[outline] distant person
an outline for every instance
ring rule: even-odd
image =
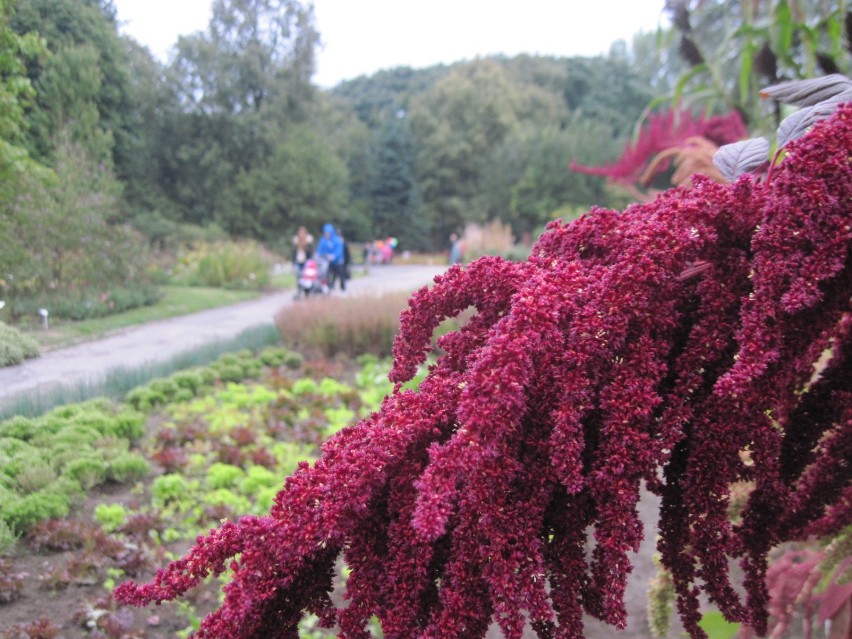
[[[329,267],[328,276],[328,284],[329,290],[333,290],[336,281],[339,279],[341,290],[346,291],[346,279],[344,269],[344,246],[342,238],[338,235],[333,225],[328,223],[323,226],[323,235],[320,239],[317,246],[317,255],[328,262]]]
[[[343,281],[347,280],[351,278],[351,266],[352,262],[350,248],[349,244],[342,232],[338,233],[343,245]],[[345,290],[344,286],[343,290]]]
[[[449,262],[451,265],[461,263],[461,241],[456,233],[451,233],[448,246],[449,250]]]
[[[382,264],[391,264],[393,259],[394,249],[397,245],[397,239],[392,237],[388,237],[383,241],[379,241],[379,247]]]
[[[293,251],[293,262],[295,266],[297,275],[300,274],[306,262],[311,256],[313,248],[314,238],[308,232],[305,226],[300,226],[296,234],[292,237]]]

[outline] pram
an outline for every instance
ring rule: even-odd
[[[296,297],[308,297],[312,295],[324,294],[329,292],[328,281],[328,262],[320,258],[318,259],[312,258],[307,260],[298,275]]]

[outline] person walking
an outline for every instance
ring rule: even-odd
[[[295,266],[297,278],[301,272],[307,260],[311,255],[313,247],[314,239],[312,235],[308,233],[306,227],[300,225],[296,234],[292,237],[293,251],[293,262]]]
[[[317,246],[317,255],[328,262],[328,282],[329,290],[333,290],[336,280],[340,280],[341,290],[346,291],[346,279],[344,269],[344,249],[343,242],[332,224],[328,223],[323,226],[323,235],[320,239]]]
[[[461,241],[456,233],[452,233],[450,236],[448,245],[449,249],[449,263],[452,265],[460,263],[462,259],[461,254]]]

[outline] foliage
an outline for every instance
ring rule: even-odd
[[[231,240],[211,243],[199,243],[183,254],[173,276],[173,280],[178,284],[238,289],[262,289],[268,284],[271,265],[258,244],[251,241],[236,242]]]
[[[117,307],[150,302],[153,296],[145,294],[147,253],[144,245],[130,229],[112,223],[117,206],[118,185],[107,170],[93,161],[80,146],[66,141],[57,146],[53,178],[47,180],[29,179],[13,201],[0,201],[0,288],[12,313],[29,310],[33,300],[47,305],[48,310],[85,307],[86,302],[104,312],[114,312]],[[112,289],[141,289],[140,295],[120,295]],[[67,297],[72,300],[67,307],[61,302]],[[120,304],[109,300],[115,294]]]
[[[687,68],[681,71],[668,98],[675,105],[691,108],[706,108],[709,112],[738,111],[752,130],[770,130],[776,128],[782,116],[781,110],[756,100],[757,88],[769,83],[813,77],[821,73],[847,73],[850,64],[849,15],[844,3],[822,3],[797,0],[776,0],[764,3],[681,0],[667,2],[675,28],[668,35],[669,47],[678,51]]]
[[[0,367],[15,365],[20,363],[26,359],[37,357],[40,353],[40,348],[38,343],[32,338],[22,333],[15,328],[11,327],[0,321]]]
[[[76,289],[64,290],[56,288],[24,295],[11,297],[9,304],[10,314],[17,319],[41,322],[39,309],[48,309],[50,318],[77,321],[102,318],[127,311],[156,304],[163,296],[162,289],[147,283],[141,283],[131,287],[125,287],[115,284],[100,289]]]
[[[72,506],[80,501],[86,491],[106,481],[135,481],[149,472],[151,466],[136,454],[128,452],[129,443],[138,441],[144,432],[144,416],[130,408],[101,399],[57,408],[36,419],[17,417],[0,423],[0,435],[3,443],[0,455],[0,477],[7,478],[7,486],[0,502],[0,518],[4,527],[20,534],[44,519],[64,517]]]
[[[10,0],[1,0],[0,5],[0,106],[0,178],[0,196],[3,200],[13,194],[19,177],[38,171],[38,166],[30,160],[24,142],[25,123],[24,114],[34,95],[32,84],[26,76],[26,61],[41,52],[42,44],[37,35],[31,32],[21,35],[11,28],[10,23],[14,15],[14,2]]]
[[[563,122],[549,126],[525,126],[509,135],[492,156],[483,176],[484,199],[489,218],[496,218],[510,224],[517,236],[528,233],[554,219],[554,212],[564,207],[581,207],[585,210],[594,203],[606,201],[607,195],[600,180],[575,172],[566,172],[565,165],[571,159],[586,163],[603,162],[617,153],[616,137],[612,127],[590,118],[585,113],[575,112]]]
[[[389,116],[375,135],[371,150],[369,183],[367,187],[372,221],[372,238],[397,237],[401,245],[410,250],[424,249],[430,246],[429,229],[425,219],[417,213],[420,206],[418,189],[414,173],[414,148],[410,133],[404,121],[404,113],[400,111]]]
[[[767,630],[766,558],[771,547],[786,540],[831,536],[849,525],[852,332],[849,209],[852,181],[848,157],[852,139],[852,107],[846,106],[789,147],[787,156],[767,182],[746,177],[729,186],[703,179],[620,213],[598,209],[569,225],[554,223],[539,240],[526,264],[485,257],[466,268],[454,267],[431,288],[416,293],[404,314],[391,377],[397,384],[411,378],[431,347],[433,328],[472,304],[479,311],[463,328],[442,338],[443,355],[416,392],[398,391],[385,400],[381,410],[326,442],[321,459],[290,476],[268,515],[225,523],[147,585],[125,582],[114,594],[123,603],[143,604],[176,598],[210,574],[235,569],[221,608],[202,622],[200,637],[292,636],[305,610],[329,624],[339,622],[342,636],[360,636],[374,612],[388,636],[483,636],[494,619],[507,637],[520,637],[527,619],[540,636],[581,636],[584,611],[620,628],[626,623],[623,599],[632,551],[643,537],[636,509],[642,480],[662,497],[659,547],[662,565],[671,573],[680,618],[691,637],[702,637],[698,593],[702,589],[730,622],[745,621],[761,634]],[[329,597],[334,563],[341,551],[352,571],[347,586],[349,607],[338,611]],[[745,479],[756,482],[737,526],[728,521],[729,485]],[[745,602],[731,583],[728,561],[741,559]],[[812,366],[827,348],[832,354],[817,377]]]
[[[38,32],[46,44],[46,54],[28,64],[28,74],[37,92],[37,96],[28,115],[30,126],[28,131],[29,145],[34,156],[51,165],[57,143],[63,133],[97,162],[123,169],[123,160],[127,157],[129,77],[125,50],[118,33],[114,15],[105,3],[85,0],[17,0],[13,26],[19,33]]]
[[[318,134],[307,127],[299,126],[291,129],[282,135],[263,165],[240,171],[233,181],[233,185],[224,195],[217,214],[218,222],[232,234],[261,238],[267,241],[273,241],[293,232],[297,226],[306,225],[318,237],[321,226],[331,218],[338,224],[345,218],[348,178],[346,165],[337,156],[332,146]]]
[[[0,557],[4,556],[12,549],[17,542],[18,537],[8,524],[4,521],[0,519]]]

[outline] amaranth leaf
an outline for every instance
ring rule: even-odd
[[[852,100],[852,86],[850,89],[812,106],[804,108],[790,115],[780,123],[777,134],[779,149],[783,148],[791,141],[801,136],[814,124],[818,121],[826,118],[836,111],[839,104]]]
[[[768,160],[770,145],[765,138],[753,138],[751,139],[737,142],[720,147],[712,159],[714,164],[728,181],[733,181],[743,174],[755,169]]]
[[[797,106],[812,106],[852,89],[852,80],[841,74],[832,74],[825,76],[802,80],[797,80],[781,83],[760,90],[761,97],[774,99],[780,102]]]

